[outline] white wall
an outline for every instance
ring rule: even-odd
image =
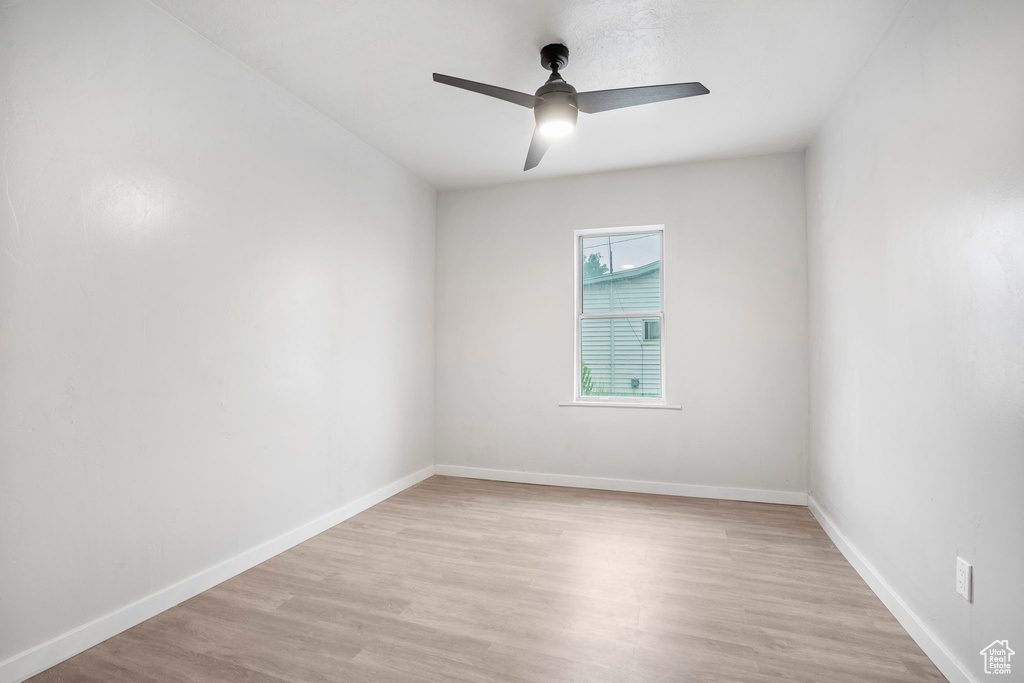
[[[627,171],[443,193],[438,198],[437,282],[437,458],[438,464],[705,486],[804,491],[807,419],[806,259],[802,154],[789,155]],[[558,407],[573,397],[573,231],[582,227],[666,224],[666,319],[667,399],[683,410]]]
[[[979,651],[993,640],[1007,638],[1019,654],[1024,646],[1024,4],[1016,0],[912,0],[833,112],[807,154],[812,357],[812,398],[810,492],[840,530],[974,677],[984,679]],[[959,554],[975,565],[975,603],[970,605],[954,592],[955,559]]]
[[[0,74],[4,177],[0,216],[0,661],[282,533],[433,462],[433,294],[435,194],[431,188],[147,3],[134,0],[39,0],[0,8]]]

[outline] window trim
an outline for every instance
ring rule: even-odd
[[[666,351],[664,342],[666,331],[665,313],[667,296],[665,280],[667,245],[667,235],[664,224],[648,225],[576,229],[573,234],[574,244],[574,316],[573,320],[574,336],[573,403],[564,405],[588,405],[630,407],[667,407],[666,368]],[[581,321],[588,319],[608,319],[612,318],[635,318],[656,319],[660,321],[661,335],[659,341],[661,368],[661,397],[604,396],[582,396],[582,346]],[[660,233],[660,264],[659,269],[661,306],[659,311],[640,311],[597,313],[582,313],[582,241],[584,237],[627,235],[638,233]],[[644,343],[653,344],[653,340]]]

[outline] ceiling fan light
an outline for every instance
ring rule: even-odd
[[[578,110],[569,101],[548,101],[538,105],[535,109],[535,115],[538,131],[542,135],[550,138],[563,137],[573,132],[577,121]]]
[[[539,126],[539,131],[543,136],[555,138],[566,136],[573,132],[575,126],[573,122],[562,120],[552,120],[544,123]]]

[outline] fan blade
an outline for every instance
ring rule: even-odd
[[[550,145],[550,139],[540,134],[538,129],[535,129],[531,142],[524,168],[524,171],[530,170],[538,165]]]
[[[672,84],[626,88],[597,91],[581,92],[576,95],[579,111],[587,113],[596,113],[616,109],[681,98],[709,94],[709,90],[699,82],[690,83]]]
[[[434,72],[433,77],[434,82],[441,83],[486,95],[503,100],[528,108],[533,108],[540,100],[535,96],[495,86],[440,74]]]

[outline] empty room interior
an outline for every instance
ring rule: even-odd
[[[784,683],[1024,681],[1024,574],[1024,1],[1005,0],[0,0],[0,109],[3,193],[0,210],[0,683],[615,682]]]

